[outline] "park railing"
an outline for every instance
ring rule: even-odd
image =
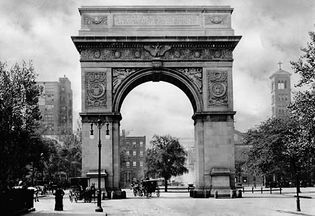
[[[272,194],[274,192],[280,192],[278,193],[282,194],[282,190],[281,186],[280,188],[275,188],[269,187],[271,188],[265,188],[261,187],[259,188],[255,188],[253,187],[249,189],[244,189],[246,188],[242,187],[242,192],[245,193],[245,192],[250,193],[260,192],[262,195],[265,191],[266,194],[266,192]]]
[[[35,210],[34,207],[34,202],[33,198],[34,196],[34,192],[33,190],[23,189],[14,189],[3,192],[0,193],[0,207],[1,215],[19,215],[19,214]]]

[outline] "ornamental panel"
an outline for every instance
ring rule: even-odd
[[[85,75],[85,82],[86,96],[86,100],[85,104],[86,108],[98,108],[105,107],[107,106],[106,87],[107,83],[106,78],[106,72],[86,72]]]
[[[227,89],[228,85],[227,76],[227,71],[215,71],[207,70],[208,82],[208,107],[213,106],[217,106],[228,105],[228,100]]]
[[[98,26],[104,26],[108,25],[108,16],[104,15],[84,15],[83,21],[84,23],[84,25],[95,26],[95,27]]]

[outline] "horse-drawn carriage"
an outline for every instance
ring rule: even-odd
[[[71,202],[75,201],[76,202],[79,200],[84,200],[84,202],[90,202],[92,201],[92,197],[95,197],[95,189],[88,187],[88,182],[89,178],[79,177],[75,177],[77,178],[71,178],[70,181],[70,185],[69,198]]]
[[[152,197],[152,193],[155,193],[157,197],[160,197],[160,189],[158,184],[159,180],[157,179],[153,179],[149,180],[143,180],[140,182],[132,184],[132,188],[133,190],[134,196],[145,196],[148,198]]]

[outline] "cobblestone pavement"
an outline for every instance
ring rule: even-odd
[[[69,216],[80,215],[117,215],[121,216],[125,215],[154,216],[197,216],[201,215],[225,216],[279,216],[292,215],[315,216],[315,187],[313,191],[303,192],[302,188],[302,195],[310,197],[301,199],[301,212],[296,212],[296,198],[294,198],[294,190],[284,190],[284,194],[275,194],[245,193],[243,198],[235,199],[216,199],[212,198],[206,199],[198,199],[190,198],[188,193],[162,193],[160,198],[154,197],[149,199],[140,197],[133,197],[130,190],[127,190],[127,199],[121,200],[102,200],[102,206],[105,212],[101,213],[95,213],[96,202],[89,203],[85,203],[81,201],[77,203],[71,203],[66,195],[64,198],[64,211],[58,212],[54,211],[54,196],[42,197],[40,201],[35,203],[35,211],[28,214],[34,216],[42,215],[46,216],[54,215],[58,216],[63,215]]]

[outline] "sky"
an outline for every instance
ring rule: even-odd
[[[81,84],[79,55],[72,42],[70,37],[78,35],[78,31],[80,27],[80,16],[78,10],[79,6],[98,5],[106,6],[121,5],[203,5],[207,6],[218,5],[230,5],[234,10],[232,16],[232,27],[235,31],[235,35],[241,35],[242,39],[234,50],[233,75],[234,104],[235,116],[235,129],[244,132],[254,127],[271,116],[271,101],[269,76],[278,69],[278,61],[282,62],[282,68],[292,74],[292,89],[298,78],[291,69],[290,61],[296,61],[301,54],[300,49],[306,46],[309,31],[314,31],[315,17],[315,0],[224,0],[220,1],[216,0],[108,0],[98,1],[94,0],[53,0],[0,0],[0,61],[6,62],[11,65],[22,60],[32,60],[40,81],[56,81],[64,75],[70,79],[73,92],[74,128],[78,127],[76,121],[81,110]],[[168,134],[179,138],[184,142],[191,142],[194,135],[194,128],[192,118],[193,110],[187,96],[178,88],[170,84],[162,82],[155,83],[149,82],[136,87],[129,93],[123,103],[121,111],[123,119],[120,126],[131,135],[147,136],[147,141],[155,134],[163,135]]]

